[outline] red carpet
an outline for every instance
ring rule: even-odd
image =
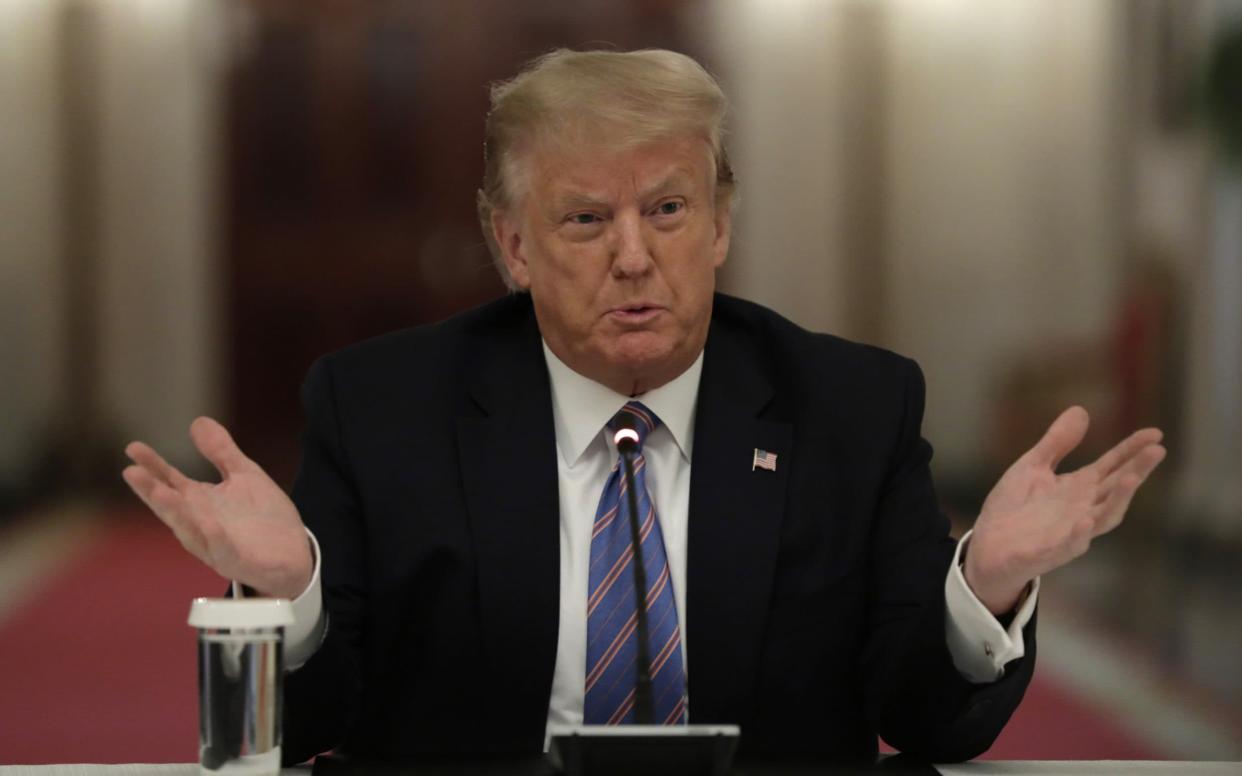
[[[101,539],[0,625],[0,763],[149,762],[193,762],[196,758],[197,727],[195,635],[186,623],[190,599],[198,595],[222,595],[226,584],[188,555],[154,517],[136,512],[114,520]],[[1143,745],[1068,690],[1038,674],[1022,706],[987,757],[991,759],[1159,759],[1162,755]]]
[[[1019,760],[1098,760],[1103,759],[1136,760],[1165,759],[1165,755],[1151,748],[1111,721],[1104,712],[1089,705],[1059,682],[1042,676],[1037,663],[1036,674],[1020,706],[992,748],[982,759]]]
[[[192,762],[197,760],[197,675],[194,631],[186,624],[190,600],[197,595],[221,595],[227,584],[192,558],[154,517],[142,512],[115,519],[100,540],[0,625],[0,763],[149,762]]]

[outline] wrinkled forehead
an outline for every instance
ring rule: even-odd
[[[700,188],[711,192],[715,179],[715,160],[711,145],[705,137],[694,133],[659,137],[635,139],[609,138],[581,138],[569,143],[557,138],[527,145],[514,151],[508,179],[513,185],[511,202],[520,203],[526,196],[533,195],[541,199],[574,197],[604,200],[627,194],[641,196],[657,194],[660,190],[678,186]]]

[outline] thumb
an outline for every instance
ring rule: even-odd
[[[199,417],[190,425],[190,432],[193,442],[200,453],[210,461],[224,478],[253,466],[253,462],[243,454],[223,425],[208,417]]]
[[[1065,456],[1077,447],[1085,437],[1089,424],[1089,416],[1086,410],[1078,405],[1067,409],[1054,421],[1041,439],[1027,454],[1032,463],[1055,470]]]

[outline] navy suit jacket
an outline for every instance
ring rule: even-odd
[[[943,583],[955,547],[934,493],[928,465],[932,450],[920,435],[925,386],[915,363],[879,349],[805,331],[761,306],[717,294],[706,347],[697,407],[690,493],[685,628],[690,721],[741,725],[743,751],[865,756],[875,754],[877,732],[896,748],[937,760],[972,758],[990,745],[1022,697],[1035,661],[1033,624],[1026,629],[1027,654],[994,683],[974,686],[955,671],[945,643]],[[311,661],[286,677],[284,758],[292,763],[333,747],[359,757],[401,761],[423,753],[540,752],[551,690],[559,623],[559,508],[555,437],[548,375],[530,297],[516,294],[442,322],[369,340],[316,362],[304,385],[307,426],[293,499],[319,542],[328,634]],[[777,454],[776,471],[751,470],[755,447]]]

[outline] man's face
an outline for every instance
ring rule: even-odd
[[[495,213],[492,228],[515,284],[530,291],[541,332],[552,351],[575,371],[630,396],[645,392],[674,379],[694,361],[706,341],[717,269],[725,260],[731,224],[727,205],[715,203],[715,170],[708,144],[696,137],[656,141],[621,153],[573,154],[533,151],[525,161],[527,189],[511,211]]]

